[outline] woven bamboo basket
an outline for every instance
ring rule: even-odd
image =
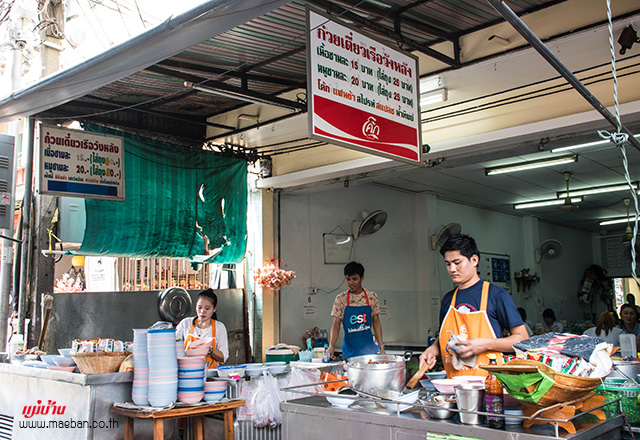
[[[79,369],[82,374],[100,374],[117,372],[121,364],[127,356],[127,352],[97,352],[95,353],[78,353],[72,354],[72,356]]]
[[[575,400],[584,397],[590,393],[603,383],[604,377],[600,378],[588,378],[575,376],[563,373],[559,373],[542,363],[530,360],[514,360],[499,366],[480,366],[488,370],[511,374],[522,374],[537,369],[554,380],[554,384],[536,404],[539,407],[546,407],[560,403]],[[533,392],[535,385],[531,387],[521,391]]]

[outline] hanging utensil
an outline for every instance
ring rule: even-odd
[[[43,325],[40,335],[38,343],[38,349],[43,350],[44,341],[52,308],[53,296],[49,294],[45,294],[42,298],[42,304],[44,312]]]

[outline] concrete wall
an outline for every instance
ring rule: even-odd
[[[346,288],[343,282],[343,264],[324,264],[323,233],[351,233],[351,221],[360,219],[360,211],[382,209],[388,213],[387,223],[375,234],[360,237],[354,244],[352,259],[360,262],[366,267],[364,287],[377,293],[389,313],[381,317],[385,342],[424,343],[429,328],[436,330],[441,297],[453,287],[439,252],[431,250],[431,236],[438,233],[442,226],[454,222],[461,224],[463,232],[475,237],[481,252],[510,255],[512,280],[514,271],[526,268],[540,277],[540,283],[535,283],[525,292],[518,292],[514,282],[511,289],[515,304],[526,308],[529,320],[539,322],[543,308],[553,307],[559,319],[582,320],[589,314],[589,306],[577,306],[577,287],[584,271],[593,261],[591,234],[540,222],[533,218],[504,214],[441,200],[432,195],[414,194],[373,185],[364,185],[336,190],[281,195],[280,213],[281,225],[281,255],[288,269],[297,273],[291,285],[282,289],[280,299],[281,322],[280,341],[300,345],[305,332],[315,327],[330,329],[332,321],[330,313],[335,296]],[[556,238],[564,244],[564,254],[558,260],[537,262],[535,251],[546,238]],[[315,309],[315,314],[303,314],[304,307]],[[310,294],[311,289],[318,289],[318,293]]]

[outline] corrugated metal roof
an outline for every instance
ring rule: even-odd
[[[502,21],[498,13],[484,0],[433,0],[401,1],[379,0],[312,0],[292,2],[243,23],[200,43],[190,44],[179,52],[137,72],[127,74],[67,103],[39,112],[37,117],[88,121],[180,139],[187,143],[205,141],[207,118],[244,106],[248,101],[230,95],[242,95],[260,100],[276,100],[283,92],[306,88],[306,39],[305,8],[309,5],[320,9],[390,44],[399,45],[407,50],[422,51],[431,56],[439,56],[429,47],[436,43],[448,40],[456,43],[461,36]],[[519,0],[509,3],[516,13],[523,14],[556,4],[562,0]],[[225,92],[228,96],[214,95],[185,87],[185,81]],[[443,56],[442,60],[449,62],[451,68],[460,67],[459,58]],[[294,101],[293,105],[304,111],[304,103]],[[232,132],[236,128],[223,125],[219,127]],[[7,102],[0,102],[0,116]],[[141,45],[137,50],[146,51],[148,47]]]

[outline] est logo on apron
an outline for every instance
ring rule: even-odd
[[[490,338],[497,339],[487,313],[487,309],[489,290],[489,283],[484,280],[482,288],[481,305],[479,310],[475,312],[463,313],[458,311],[455,307],[458,287],[454,292],[450,307],[444,319],[441,327],[439,340],[441,355],[448,378],[464,375],[485,376],[489,373],[486,370],[464,366],[462,370],[457,370],[453,367],[451,350],[448,346],[449,339],[453,335],[459,335],[464,334],[468,336],[468,339],[475,338]],[[496,354],[498,364],[502,364],[502,353],[489,351],[478,355],[476,364],[489,364],[488,355],[492,353]]]
[[[343,320],[343,327],[345,333],[342,346],[342,354],[347,359],[356,356],[370,354],[376,354],[376,348],[373,340],[372,327],[372,311],[366,291],[363,289],[367,304],[366,306],[350,306],[350,291],[347,292],[347,304],[344,311]]]
[[[189,344],[200,338],[193,336],[197,317],[195,317],[191,327],[190,328],[187,336],[184,342],[185,350]],[[215,360],[214,360],[211,354],[207,353],[205,357],[205,362],[209,362],[209,370],[216,367],[220,364]],[[216,346],[216,328],[215,323],[216,321],[212,319],[211,322],[211,328],[213,340],[212,341],[211,346],[215,348]]]

